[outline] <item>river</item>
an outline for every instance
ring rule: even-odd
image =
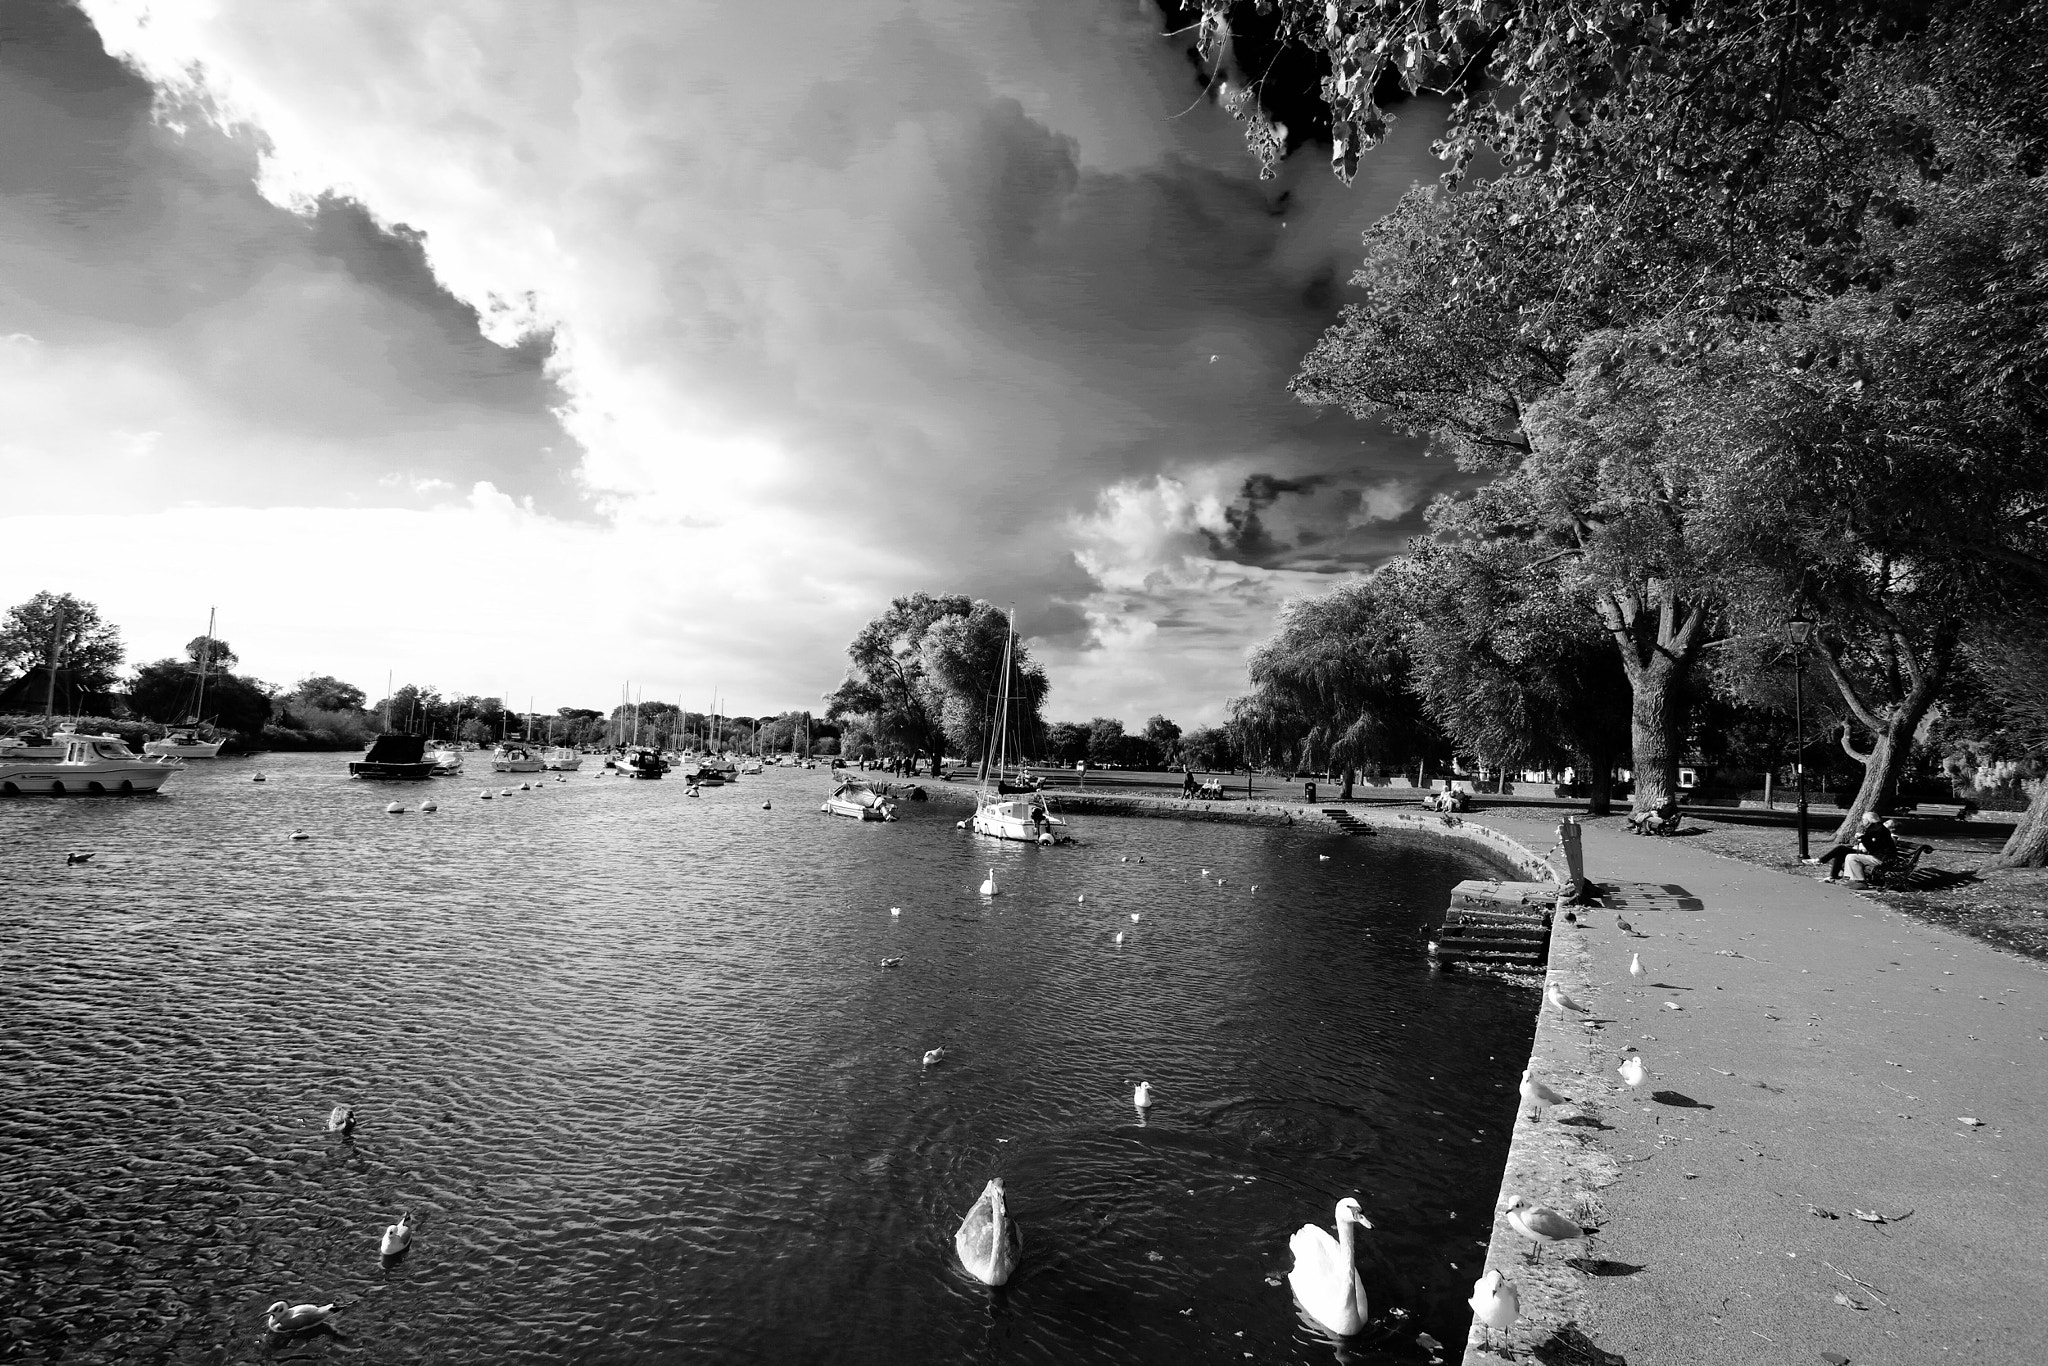
[[[1001,846],[955,829],[959,807],[908,803],[891,825],[822,816],[825,771],[774,770],[689,799],[680,783],[599,779],[589,770],[487,803],[506,775],[382,785],[347,781],[342,754],[194,762],[158,797],[0,801],[0,1210],[0,1357],[27,1360],[211,1362],[1326,1362],[1334,1345],[1300,1323],[1284,1281],[1289,1233],[1355,1194],[1374,1223],[1358,1257],[1374,1320],[1342,1360],[1427,1362],[1423,1332],[1460,1351],[1535,1013],[1527,990],[1430,970],[1422,949],[1455,881],[1487,872],[1466,852],[1309,830],[1076,816],[1073,848]],[[1025,1256],[1007,1288],[981,1287],[952,1260],[952,1231],[990,1175],[1004,1176]],[[281,1340],[264,1331],[262,1310],[277,1300],[343,1303],[331,1331]],[[375,1242],[402,1207],[419,1230],[409,1255],[382,1266]],[[335,1103],[359,1108],[352,1137],[325,1131]],[[1139,1078],[1157,1093],[1148,1116],[1130,1102]],[[1001,895],[975,894],[993,866]]]

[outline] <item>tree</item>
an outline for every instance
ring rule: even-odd
[[[185,657],[195,666],[200,665],[203,656],[209,670],[217,669],[229,673],[239,661],[239,657],[223,639],[202,635],[193,638],[184,648]]]
[[[1025,643],[1010,630],[1007,613],[978,600],[966,614],[940,618],[927,630],[920,648],[927,680],[942,694],[941,723],[950,751],[979,763],[984,774],[999,757],[992,751],[1001,733],[1012,755],[1022,751],[1027,738],[1042,731],[1041,711],[1049,686],[1041,669],[1031,659]],[[1009,655],[1009,712],[999,717],[1006,647]]]
[[[1146,721],[1143,738],[1152,748],[1151,762],[1160,767],[1171,767],[1177,761],[1182,728],[1161,714],[1156,714]]]
[[[24,676],[58,665],[60,694],[95,696],[106,694],[113,685],[125,653],[118,628],[103,621],[96,606],[67,593],[44,591],[11,608],[0,622],[0,672]]]
[[[1087,758],[1092,765],[1099,766],[1119,762],[1125,737],[1123,724],[1120,719],[1095,717],[1087,725]]]
[[[1204,727],[1190,732],[1183,739],[1182,749],[1187,761],[1198,770],[1227,771],[1235,769],[1240,764],[1234,740],[1225,729]]]
[[[197,663],[191,658],[168,658],[138,666],[128,692],[129,708],[145,718],[167,724],[182,722],[189,715],[196,699]],[[223,671],[208,674],[204,716],[200,718],[221,728],[245,734],[258,734],[272,719],[275,690],[259,682]]]
[[[1087,727],[1073,722],[1056,722],[1044,728],[1043,756],[1049,761],[1063,765],[1070,765],[1087,758],[1089,733]]]
[[[2002,850],[1985,864],[1987,869],[2048,867],[2048,613],[2036,612],[2017,621],[2018,630],[1971,643],[1963,652],[1961,663],[1965,682],[1954,713],[1945,728],[1950,748],[1977,770],[1999,768],[2022,780],[2031,801]]]
[[[290,701],[311,709],[334,712],[354,712],[362,709],[367,697],[363,690],[331,676],[319,675],[300,680],[289,696]]]

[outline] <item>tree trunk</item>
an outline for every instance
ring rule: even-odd
[[[1945,685],[1955,637],[1952,627],[1938,631],[1923,661],[1904,640],[1894,636],[1911,681],[1905,695],[1887,716],[1864,702],[1836,657],[1824,649],[1823,660],[1850,711],[1874,736],[1870,751],[1860,753],[1852,746],[1848,722],[1843,725],[1840,742],[1844,751],[1864,765],[1864,775],[1856,795],[1833,836],[1834,844],[1852,844],[1866,811],[1883,816],[1895,805],[1898,783],[1911,752],[1914,734]]]
[[[1631,758],[1635,786],[1632,809],[1639,812],[1653,810],[1677,796],[1677,774],[1683,742],[1685,709],[1682,693],[1683,671],[1674,660],[1660,655],[1639,671],[1635,680],[1631,719]]]
[[[1592,816],[1605,816],[1611,814],[1613,787],[1613,754],[1602,751],[1585,753],[1582,757],[1589,787],[1589,801],[1588,814]]]
[[[1631,745],[1635,790],[1632,806],[1637,813],[1651,811],[1677,795],[1677,774],[1685,732],[1685,684],[1698,649],[1707,614],[1703,604],[1682,605],[1674,587],[1667,580],[1649,579],[1643,593],[1615,590],[1597,596],[1594,604],[1606,630],[1617,646],[1632,690]]]
[[[2017,823],[2013,833],[1999,854],[1983,866],[1988,869],[2048,867],[2048,777],[2030,782],[2031,799],[2029,807]]]

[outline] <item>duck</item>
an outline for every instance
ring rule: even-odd
[[[967,1214],[955,1235],[956,1253],[965,1270],[986,1285],[1001,1286],[1012,1276],[1021,1256],[1021,1234],[1015,1222],[1008,1217],[1002,1178],[992,1178]]]
[[[1351,1336],[1362,1330],[1368,1319],[1368,1302],[1354,1263],[1354,1229],[1372,1227],[1355,1198],[1346,1197],[1335,1206],[1336,1238],[1316,1225],[1303,1225],[1289,1241],[1294,1263],[1287,1277],[1301,1308],[1319,1325],[1338,1336]]]
[[[1142,1110],[1148,1109],[1152,1103],[1152,1093],[1149,1082],[1141,1081],[1135,1085],[1133,1100],[1135,1108]]]
[[[979,894],[983,896],[993,896],[1000,893],[992,866],[986,878],[979,888]]]
[[[340,1104],[334,1107],[329,1116],[327,1127],[330,1132],[339,1132],[345,1135],[352,1133],[357,1121],[356,1113],[350,1105]]]
[[[1549,1244],[1574,1240],[1586,1236],[1586,1231],[1577,1223],[1553,1209],[1536,1203],[1525,1196],[1517,1194],[1510,1199],[1506,1207],[1506,1221],[1518,1234],[1534,1243],[1538,1252]]]
[[[66,857],[66,866],[79,866],[90,862],[95,855],[90,852],[69,852]]]
[[[1504,1331],[1520,1318],[1518,1286],[1497,1269],[1489,1269],[1476,1283],[1467,1304],[1472,1308],[1476,1322],[1488,1330]]]
[[[273,1332],[290,1333],[317,1327],[323,1324],[337,1312],[338,1305],[332,1303],[324,1305],[304,1304],[292,1306],[285,1301],[277,1301],[266,1310],[267,1325]]]
[[[409,1212],[402,1211],[396,1223],[385,1228],[380,1243],[380,1255],[386,1258],[398,1257],[409,1249],[413,1234]]]
[[[923,1054],[922,1066],[928,1068],[944,1060],[946,1056],[946,1049],[941,1046],[929,1050]]]

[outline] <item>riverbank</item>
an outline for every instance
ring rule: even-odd
[[[1682,840],[1640,840],[1595,821],[1584,832],[1589,877],[1614,889],[1614,909],[1590,911],[1553,934],[1549,976],[1591,1013],[1542,1011],[1530,1060],[1535,1074],[1576,1101],[1541,1119],[1518,1115],[1502,1185],[1593,1226],[1594,1237],[1525,1263],[1527,1244],[1497,1217],[1487,1259],[1521,1284],[1523,1318],[1508,1335],[1516,1358],[1597,1363],[2012,1362],[2039,1360],[2048,1264],[2027,1212],[2048,1206],[2048,1099],[2037,1081],[2047,1057],[2041,966],[1910,918],[1878,897],[1719,856]],[[1472,821],[1539,846],[1554,814],[1495,810]],[[1650,1077],[1631,1091],[1615,1071],[1631,1055],[1642,1057]],[[1506,1360],[1472,1335],[1466,1366]],[[1627,973],[1633,954],[1647,970],[1639,985]]]

